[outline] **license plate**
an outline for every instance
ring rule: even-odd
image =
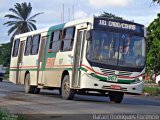
[[[111,89],[120,90],[121,90],[121,86],[115,85],[111,85]]]
[[[112,75],[108,75],[110,76],[107,76],[107,81],[116,82],[117,82],[117,76]]]

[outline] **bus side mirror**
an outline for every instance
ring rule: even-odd
[[[90,41],[91,37],[91,31],[87,31],[86,36],[86,40]]]

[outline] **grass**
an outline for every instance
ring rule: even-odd
[[[11,114],[9,112],[0,110],[0,120],[26,120],[26,118],[22,117],[24,116]]]
[[[145,86],[143,90],[143,93],[147,93],[147,94],[156,96],[160,96],[160,87],[152,86]]]

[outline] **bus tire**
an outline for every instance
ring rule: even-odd
[[[3,78],[0,78],[0,82],[4,81],[3,80]]]
[[[65,75],[63,79],[61,88],[62,90],[61,89],[62,98],[66,100],[70,100],[73,99],[73,98],[75,94],[75,90],[74,90],[70,88],[69,75]]]
[[[109,97],[111,102],[114,103],[121,103],[122,99],[123,101],[124,93],[122,92],[118,92],[112,91],[110,92],[109,93]]]
[[[25,77],[25,86],[24,84],[25,89],[25,93],[28,93],[26,94],[30,93],[34,93],[35,89],[35,86],[31,86],[30,83],[30,74],[28,72],[27,75]]]

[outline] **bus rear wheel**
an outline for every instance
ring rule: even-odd
[[[69,75],[65,75],[63,79],[61,88],[62,90],[61,89],[62,98],[68,100],[74,99],[73,98],[75,94],[75,90],[74,90],[70,88]]]
[[[31,86],[30,83],[30,74],[28,73],[25,77],[25,86],[24,84],[25,89],[25,93],[34,93],[35,91],[35,86]]]
[[[121,103],[122,99],[123,101],[124,93],[122,92],[116,92],[112,91],[110,92],[109,93],[109,97],[111,102],[114,103]]]

